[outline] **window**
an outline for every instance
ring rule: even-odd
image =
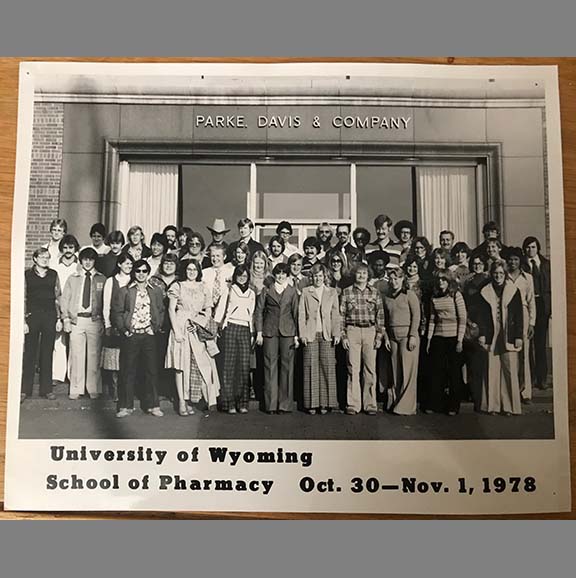
[[[439,235],[442,230],[449,230],[453,232],[456,241],[464,241],[471,247],[476,247],[478,239],[477,230],[478,226],[477,217],[477,210],[476,171],[474,167],[440,167],[422,166],[416,168],[416,203],[417,229],[420,235],[427,237],[434,245],[438,244]]]
[[[301,248],[306,237],[315,235],[316,227],[322,222],[327,221],[334,225],[341,223],[352,224],[355,202],[355,194],[351,176],[353,170],[350,164],[327,164],[323,165],[285,164],[253,164],[253,176],[250,218],[255,222],[256,230],[255,237],[265,245],[275,233],[276,225],[283,220],[288,220],[295,231],[291,242]]]

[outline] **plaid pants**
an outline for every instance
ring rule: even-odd
[[[303,404],[305,409],[328,408],[338,408],[336,382],[336,361],[334,345],[329,341],[324,340],[322,334],[317,334],[315,340],[307,344],[303,351],[304,379]]]
[[[222,410],[226,411],[237,406],[247,408],[249,400],[250,390],[251,333],[249,327],[230,323],[223,331],[223,380],[220,400]]]

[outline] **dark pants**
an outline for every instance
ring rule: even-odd
[[[546,386],[548,370],[547,353],[547,336],[548,332],[549,318],[545,313],[544,301],[540,298],[536,298],[536,319],[533,339],[530,348],[530,362],[533,382],[536,387],[542,387]]]
[[[263,345],[264,361],[264,405],[266,411],[292,411],[293,405],[294,345],[294,337],[264,337]]]
[[[252,368],[252,386],[255,399],[262,403],[264,395],[263,393],[264,389],[264,366],[263,347],[256,347],[253,351],[253,356],[251,360]]]
[[[122,377],[119,394],[119,408],[134,409],[134,394],[139,374],[141,374],[144,381],[142,391],[142,409],[148,409],[159,406],[156,384],[158,375],[157,348],[156,336],[145,334],[135,334],[124,339],[121,352]]]
[[[44,396],[52,392],[53,366],[53,355],[56,332],[55,326],[57,320],[55,311],[42,311],[33,313],[26,319],[29,330],[25,337],[23,361],[22,384],[22,392],[28,396],[32,396],[37,357],[39,360],[39,395]]]
[[[458,412],[460,407],[462,375],[461,371],[462,363],[460,359],[461,355],[456,352],[457,337],[433,337],[430,345],[428,382],[426,388],[423,406],[423,410],[431,410],[435,412]]]
[[[175,388],[175,384],[174,371],[170,369],[165,369],[165,360],[169,338],[169,331],[155,334],[158,366],[158,382],[157,391],[160,396],[170,400],[174,399],[176,395]]]
[[[417,387],[417,401],[419,406],[422,410],[426,409],[425,406],[427,398],[427,393],[429,388],[430,372],[430,357],[426,350],[426,337],[422,335],[419,353]]]
[[[347,391],[348,377],[347,356],[347,352],[340,342],[335,348],[336,356],[336,382],[338,406],[341,409],[345,409],[347,402]]]
[[[467,389],[471,396],[474,406],[474,411],[481,411],[483,381],[487,371],[487,352],[479,345],[477,341],[464,341],[463,359],[466,367],[467,377]]]

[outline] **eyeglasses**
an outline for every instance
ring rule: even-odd
[[[201,246],[201,244],[202,243],[198,242],[191,241],[190,243],[189,241],[189,246]]]
[[[135,270],[135,273],[140,274],[147,274],[148,272],[148,270],[144,268],[145,269],[139,269]]]

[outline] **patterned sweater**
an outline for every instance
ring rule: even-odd
[[[467,315],[464,299],[460,292],[456,292],[454,296],[448,295],[431,298],[431,310],[428,328],[428,340],[434,336],[445,337],[457,337],[459,341],[463,340],[466,327]]]

